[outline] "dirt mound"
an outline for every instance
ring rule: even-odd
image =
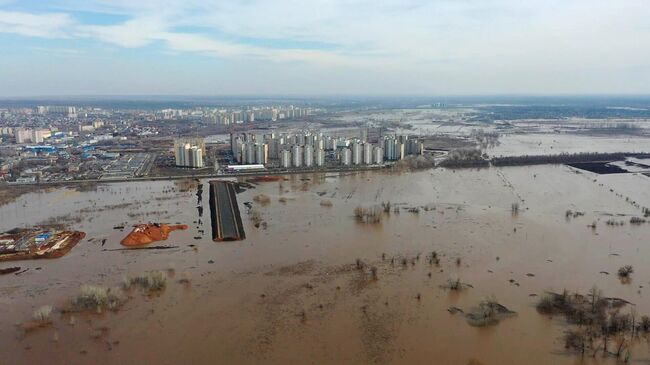
[[[154,223],[137,225],[136,225],[134,229],[120,242],[123,246],[134,247],[145,245],[157,241],[166,240],[171,232],[177,230],[185,230],[189,227],[186,225],[173,225]]]

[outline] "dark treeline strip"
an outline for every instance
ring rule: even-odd
[[[493,166],[511,166],[524,165],[547,164],[560,164],[586,162],[602,162],[623,160],[627,157],[650,158],[650,153],[628,153],[618,152],[616,153],[583,153],[569,154],[547,155],[528,155],[520,156],[498,157],[493,158],[490,160]]]
[[[441,161],[438,165],[439,167],[454,168],[474,168],[489,167],[489,160],[482,159],[478,158],[479,159],[472,159],[462,160],[449,159]]]

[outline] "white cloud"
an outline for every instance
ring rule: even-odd
[[[350,65],[352,60],[346,58],[333,52],[315,50],[293,49],[281,49],[261,47],[218,40],[201,34],[177,32],[171,31],[159,19],[139,18],[115,25],[106,25],[80,26],[76,28],[75,34],[82,37],[96,38],[104,42],[128,48],[142,47],[156,42],[160,42],[168,47],[170,51],[196,53],[223,58],[238,58],[247,57],[263,59],[276,62],[287,61],[302,61],[320,65]]]
[[[77,27],[76,34],[80,36],[96,38],[104,42],[114,44],[122,47],[131,48],[141,47],[147,45],[156,39],[158,34],[164,31],[166,27],[160,19],[143,18],[141,19],[133,19],[117,25],[86,25]]]
[[[56,13],[34,14],[22,12],[8,11],[4,11],[0,10],[0,33],[11,33],[25,36],[49,38],[65,37],[67,28],[73,24],[72,18],[68,14],[62,13]]]
[[[62,48],[42,47],[30,47],[32,50],[50,55],[61,56],[77,56],[81,55],[85,53],[83,50],[75,49]]]

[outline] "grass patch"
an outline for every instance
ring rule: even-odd
[[[118,296],[109,288],[91,285],[81,285],[80,292],[78,295],[73,301],[73,306],[78,309],[93,309],[100,312],[106,309],[112,310],[116,310],[122,302],[119,296]]]
[[[150,271],[138,275],[132,276],[130,275],[125,277],[123,283],[124,288],[128,290],[135,286],[136,286],[148,292],[153,292],[162,290],[166,287],[167,281],[167,277],[162,271],[158,270]]]
[[[496,324],[502,319],[516,315],[516,312],[510,310],[506,307],[497,302],[496,298],[488,298],[483,300],[467,314],[466,317],[468,323],[473,326],[482,327]]]
[[[53,310],[53,307],[49,305],[45,305],[40,307],[34,311],[33,316],[33,320],[43,325],[49,324],[52,322],[51,318],[51,314]]]
[[[447,283],[441,286],[444,290],[445,289],[453,291],[461,291],[465,289],[473,287],[469,284],[465,283],[462,282],[460,278],[456,277],[452,277],[447,280]]]
[[[630,265],[626,265],[618,269],[618,276],[622,278],[629,278],[634,271],[633,267]]]

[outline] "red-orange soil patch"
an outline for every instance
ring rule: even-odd
[[[185,230],[189,227],[186,225],[173,225],[154,223],[147,224],[136,225],[135,227],[121,242],[122,246],[133,247],[142,246],[157,241],[166,240],[169,236],[170,232],[177,230]]]

